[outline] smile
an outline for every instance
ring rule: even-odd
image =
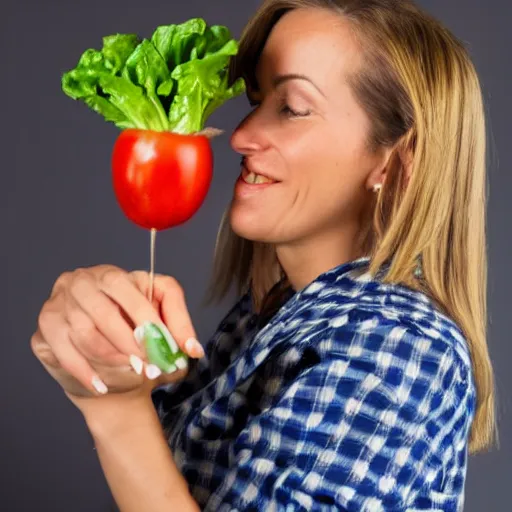
[[[242,167],[242,171],[241,175],[242,179],[245,183],[252,184],[262,184],[277,183],[276,181],[250,171],[244,167]]]

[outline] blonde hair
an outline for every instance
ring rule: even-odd
[[[347,19],[365,55],[363,68],[350,76],[350,83],[360,104],[368,114],[373,124],[368,143],[370,149],[386,146],[395,148],[384,185],[378,197],[364,237],[365,254],[371,255],[369,273],[375,275],[384,263],[391,263],[383,282],[399,284],[425,292],[464,332],[470,350],[477,393],[477,405],[470,436],[469,449],[474,452],[489,448],[496,439],[494,378],[486,340],[487,319],[486,192],[486,130],[483,101],[478,76],[463,44],[436,20],[407,0],[266,0],[243,31],[238,55],[233,59],[230,71],[232,82],[241,75],[251,87],[256,85],[254,72],[258,58],[272,28],[284,13],[297,8],[325,8]],[[256,308],[260,307],[268,293],[284,276],[272,245],[244,240],[231,231],[227,210],[223,216],[217,239],[212,279],[209,290],[209,301],[223,298],[234,284],[241,295],[250,285]],[[413,156],[410,181],[406,184],[404,155],[408,152]],[[419,281],[414,274],[418,257],[422,260],[423,278]]]

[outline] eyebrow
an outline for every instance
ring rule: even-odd
[[[276,88],[283,83],[290,80],[304,80],[312,84],[323,97],[326,97],[322,90],[308,77],[306,75],[293,73],[291,74],[279,75],[274,78],[273,83],[274,88]]]

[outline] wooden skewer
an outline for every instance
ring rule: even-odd
[[[154,286],[155,264],[155,254],[156,236],[157,230],[153,228],[151,231],[150,254],[150,272],[149,295],[149,299],[150,303],[152,303],[154,291]]]

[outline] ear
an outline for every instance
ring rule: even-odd
[[[396,151],[394,147],[380,148],[379,160],[378,164],[372,171],[369,175],[367,179],[367,186],[370,191],[377,184],[384,184],[386,177],[388,168],[391,160],[393,156]]]
[[[371,190],[375,184],[383,184],[391,167],[398,170],[403,176],[404,180],[404,186],[407,187],[411,177],[414,161],[414,156],[415,134],[414,130],[410,130],[407,134],[400,139],[396,144],[390,147],[382,148],[381,159],[378,166],[370,173],[367,183],[369,189]]]
[[[405,187],[407,187],[412,175],[414,160],[414,150],[416,143],[416,132],[414,126],[400,139],[396,146],[397,152],[401,163],[402,171],[404,175],[404,179]]]

